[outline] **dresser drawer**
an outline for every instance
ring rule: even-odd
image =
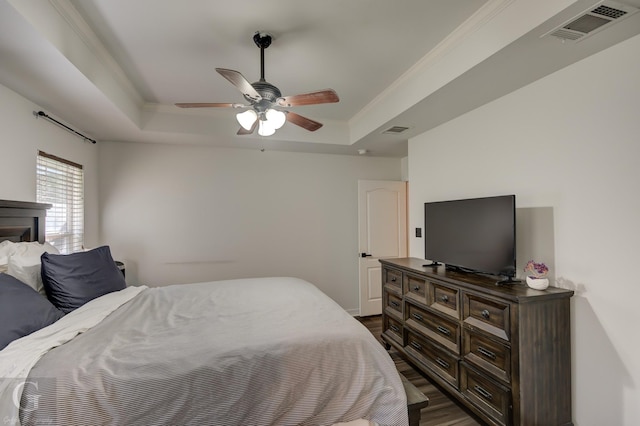
[[[482,335],[471,332],[468,330],[463,330],[463,353],[465,360],[485,370],[500,379],[508,383],[511,378],[511,351],[510,347],[506,345]]]
[[[417,334],[410,331],[407,332],[407,344],[404,350],[419,362],[427,366],[447,382],[458,389],[459,366],[458,359],[447,352],[433,345]]]
[[[402,292],[402,273],[401,271],[388,268],[384,267],[383,269],[383,286],[387,285],[396,290],[400,295]]]
[[[473,329],[475,328],[483,330],[502,339],[510,341],[510,305],[507,303],[464,292],[463,299],[463,317],[464,323]]]
[[[404,345],[403,340],[403,328],[402,323],[390,317],[385,316],[383,319],[383,334],[389,337],[401,346]]]
[[[385,304],[385,308],[391,311],[392,314],[397,314],[402,319],[402,298],[390,292],[385,290],[385,298],[384,296]]]
[[[433,313],[429,312],[410,303],[406,304],[406,323],[408,327],[411,327],[427,337],[442,345],[456,354],[460,354],[460,343],[461,335],[460,326],[458,322],[445,319]]]
[[[429,302],[431,307],[436,310],[450,316],[458,320],[460,319],[459,290],[457,289],[442,285],[441,284],[432,282],[429,287]]]
[[[416,276],[406,273],[404,279],[404,289],[403,293],[407,296],[426,305],[427,301],[427,282],[424,277]]]
[[[491,380],[485,376],[469,367],[466,363],[462,362],[460,368],[460,391],[464,397],[480,410],[495,420],[499,424],[505,425],[510,424],[510,417],[511,395],[509,389]]]

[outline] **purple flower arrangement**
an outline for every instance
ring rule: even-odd
[[[527,275],[532,278],[545,278],[548,272],[548,267],[543,263],[537,263],[532,260],[525,265],[524,271]]]

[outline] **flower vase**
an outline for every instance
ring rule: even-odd
[[[538,290],[542,290],[546,289],[549,285],[549,281],[548,278],[538,278],[530,276],[526,276],[526,282],[529,287]]]

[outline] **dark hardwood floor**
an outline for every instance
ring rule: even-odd
[[[421,415],[420,426],[434,426],[443,425],[470,426],[483,425],[483,423],[462,407],[451,397],[449,397],[411,365],[403,360],[399,354],[393,348],[388,352],[394,361],[399,372],[401,373],[423,393],[429,398],[429,405],[421,410]],[[366,326],[379,341],[382,345],[383,343],[380,337],[382,330],[382,325],[381,316],[373,316],[369,317],[356,317],[362,324]]]

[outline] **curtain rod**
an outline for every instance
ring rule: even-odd
[[[51,121],[73,133],[79,136],[85,140],[92,142],[94,144],[96,144],[96,140],[90,138],[75,130],[55,119],[46,114],[45,112],[41,111],[35,112],[37,111],[33,111],[33,114],[36,118],[41,117],[45,118]]]

